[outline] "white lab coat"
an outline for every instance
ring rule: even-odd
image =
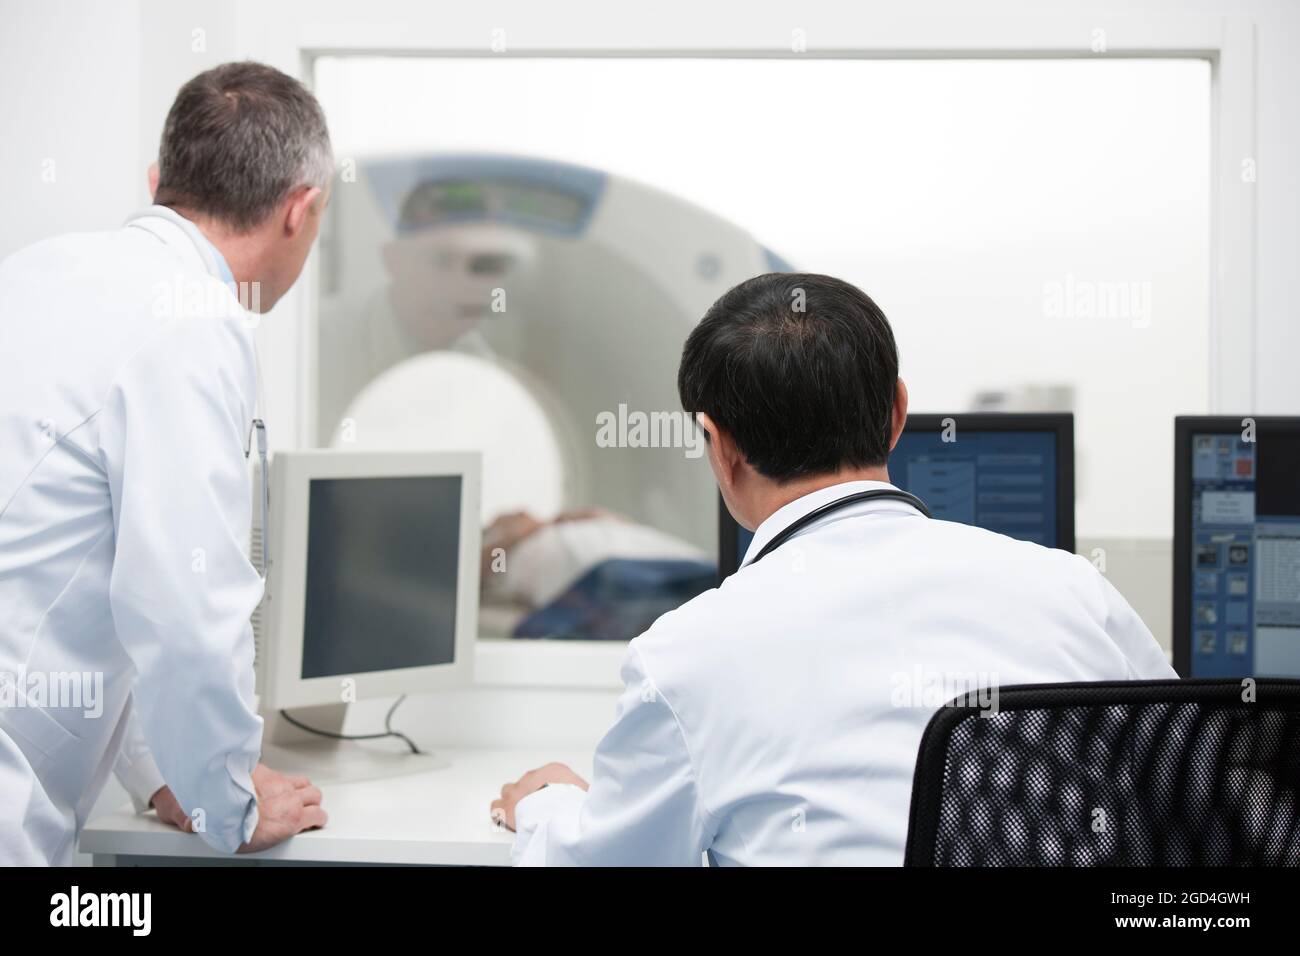
[[[68,863],[77,834],[113,765],[139,805],[166,780],[209,844],[231,852],[254,832],[258,814],[251,775],[260,751],[262,724],[252,705],[253,647],[249,616],[260,599],[263,583],[245,555],[252,501],[245,445],[254,409],[257,381],[252,324],[220,275],[216,253],[192,224],[166,209],[154,207],[119,231],[58,237],[24,249],[0,264],[0,557],[0,682],[8,680],[9,698],[0,708],[0,864]],[[39,694],[40,682],[59,675],[92,675],[74,683],[92,694],[95,679],[103,682],[95,708],[75,699],[64,676],[64,695]]]
[[[590,792],[569,785],[548,786],[517,804],[516,863],[556,865],[698,865],[706,849],[718,864],[895,865],[902,863],[916,754],[925,725],[941,703],[974,686],[1176,676],[1149,631],[1111,584],[1085,559],[963,525],[926,518],[904,502],[867,501],[826,516],[753,565],[661,619],[629,645],[616,720],[597,748]],[[780,509],[757,530],[747,558],[797,518],[838,497],[885,484],[853,481],[812,493]]]

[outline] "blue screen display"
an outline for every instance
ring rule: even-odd
[[[1237,434],[1193,434],[1191,453],[1191,677],[1300,676],[1300,477],[1300,440],[1280,437],[1246,441]]]
[[[953,431],[945,441],[945,432],[905,430],[889,459],[888,470],[892,483],[922,499],[938,519],[968,524],[1048,547],[1057,547],[1058,484],[1056,434],[1048,431]],[[739,529],[738,552],[742,559],[753,537],[749,531]]]
[[[1052,432],[954,431],[955,441],[946,441],[943,432],[910,432],[905,429],[888,462],[891,482],[924,500],[936,518],[968,524],[1051,548],[1057,546],[1057,475],[1056,438]]]

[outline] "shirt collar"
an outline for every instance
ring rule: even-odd
[[[889,482],[870,480],[858,480],[845,482],[825,487],[809,493],[783,506],[762,522],[757,529],[741,563],[742,567],[755,557],[769,541],[802,518],[815,510],[840,498],[868,490],[900,490]],[[911,504],[895,499],[860,501],[831,514],[799,531],[800,535],[824,522],[869,510],[896,511],[915,514],[920,514]]]
[[[235,285],[235,280],[233,274],[221,252],[209,239],[196,229],[198,233],[198,241],[202,242],[210,251],[217,267],[218,273],[217,277],[233,289]]]
[[[214,244],[201,231],[197,225],[169,207],[154,204],[129,219],[126,225],[141,224],[140,220],[159,219],[166,221],[185,235],[193,245],[204,270],[227,285],[233,292],[237,291],[233,273],[224,257]],[[147,229],[164,242],[169,241],[165,235],[160,235],[155,229]]]

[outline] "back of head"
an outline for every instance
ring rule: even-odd
[[[729,290],[711,307],[685,343],[678,378],[679,396],[687,412],[707,414],[718,427],[727,431],[754,471],[780,484],[810,477],[884,465],[891,446],[893,410],[898,378],[898,355],[892,331],[882,311],[865,293],[849,283],[828,276],[803,273],[772,273],[750,279]]]
[[[195,76],[181,88],[167,116],[159,151],[156,203],[214,218],[236,232],[248,231],[263,222],[292,191],[302,186],[326,188],[333,173],[332,152],[324,115],[314,96],[297,80],[269,66],[250,61],[224,64]]]

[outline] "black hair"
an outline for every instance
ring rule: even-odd
[[[719,427],[732,435],[742,455],[761,474],[780,483],[848,468],[884,465],[889,454],[899,357],[891,328],[883,312],[864,292],[847,282],[829,276],[804,273],[769,273],[741,282],[716,301],[686,340],[678,373],[678,389],[683,408],[693,415],[707,413]]]

